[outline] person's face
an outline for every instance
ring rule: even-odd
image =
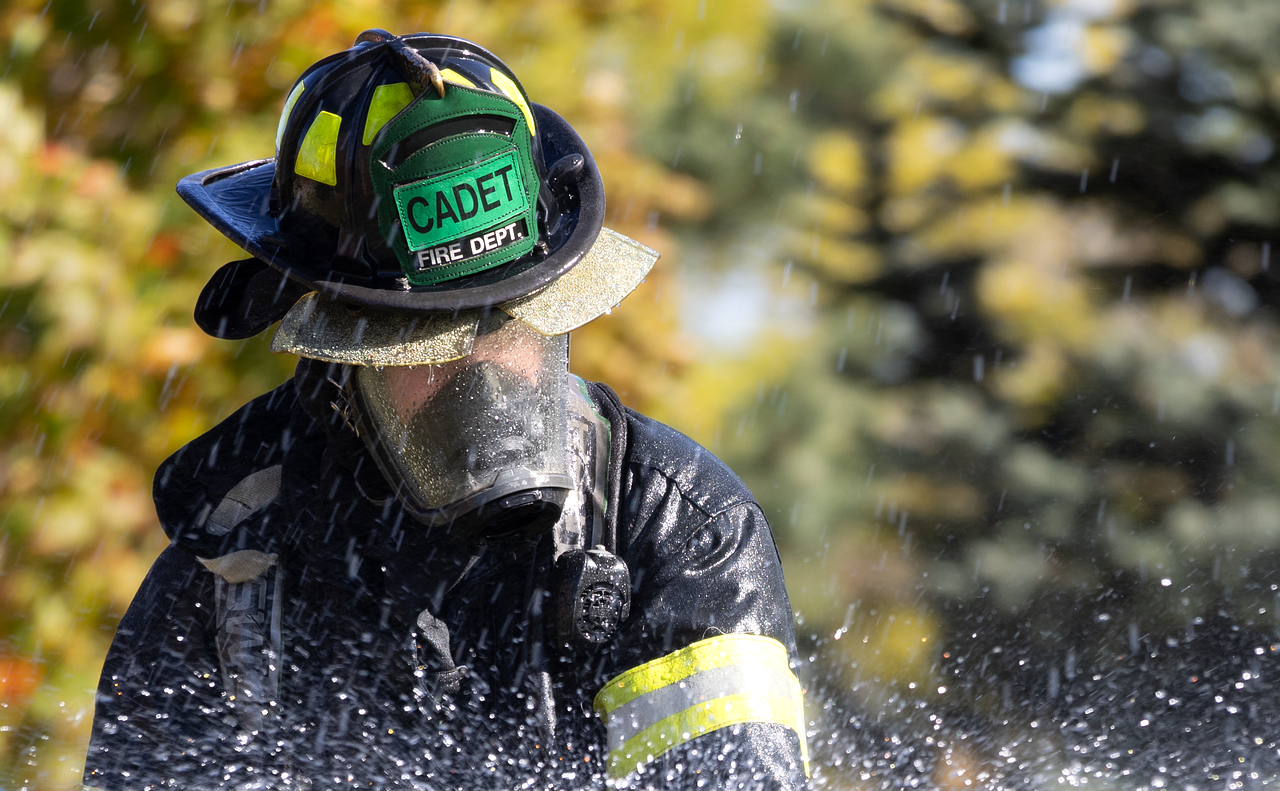
[[[548,340],[520,321],[512,320],[504,323],[494,331],[476,336],[471,354],[454,361],[428,365],[387,367],[383,372],[399,423],[406,426],[456,377],[468,369],[488,362],[514,377],[524,380],[530,387],[537,388],[545,371],[545,347]]]
[[[564,440],[567,403],[567,338],[544,336],[518,320],[510,320],[477,336],[470,355],[444,364],[357,369],[355,381],[364,422],[371,431],[365,436],[393,487],[409,495],[424,512],[460,502],[488,490],[502,473],[566,475],[568,465]]]

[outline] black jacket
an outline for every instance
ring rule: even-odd
[[[360,494],[350,466],[337,463],[324,431],[302,410],[292,381],[250,403],[167,460],[156,475],[157,514],[174,543],[157,560],[118,629],[102,674],[84,784],[105,789],[321,786],[456,788],[603,788],[609,762],[609,729],[628,726],[593,709],[593,700],[610,679],[656,659],[662,679],[693,650],[721,650],[724,635],[758,634],[778,642],[795,665],[793,624],[778,557],[765,517],[742,482],[716,458],[682,434],[622,407],[608,389],[592,385],[592,397],[613,428],[608,512],[617,552],[631,569],[632,610],[613,641],[591,650],[561,646],[546,636],[552,590],[553,543],[546,540],[471,556],[427,535],[391,501],[382,507]],[[801,739],[783,716],[762,716],[748,677],[735,681],[722,669],[676,681],[622,711],[632,719],[688,705],[699,687],[744,694],[693,708],[663,725],[677,746],[653,748],[627,779],[643,787],[797,788],[805,784]],[[277,634],[281,655],[263,655],[279,691],[269,700],[232,699],[218,643],[241,635],[226,613],[239,606],[258,616],[258,633]],[[258,588],[228,585],[196,558],[218,558],[246,549],[276,561]],[[261,471],[280,484],[271,503],[243,506],[235,524],[225,518],[229,493],[249,475]],[[727,700],[731,724],[690,738],[688,718],[715,704],[722,718]],[[270,593],[279,603],[272,612],[247,599]],[[749,637],[732,650],[753,652]],[[621,689],[642,669],[614,684]]]

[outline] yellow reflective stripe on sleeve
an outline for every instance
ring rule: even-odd
[[[380,85],[375,88],[369,105],[362,137],[362,144],[368,146],[385,124],[413,101],[414,97],[407,82]]]
[[[477,87],[473,81],[462,75],[454,70],[449,68],[441,69],[441,75],[443,79],[450,81],[472,88]]]
[[[642,695],[677,682],[695,673],[733,664],[756,663],[783,668],[790,672],[786,649],[780,642],[764,636],[744,634],[715,636],[692,644],[683,649],[631,669],[612,679],[597,695],[594,701],[595,710],[607,713]]]
[[[763,636],[738,634],[713,637],[625,672],[608,683],[595,698],[594,706],[603,716],[608,734],[609,775],[618,779],[674,747],[721,728],[751,722],[785,725],[797,733],[806,776],[809,772],[802,693],[797,679],[790,669],[786,649],[780,642]]]
[[[336,147],[342,117],[322,110],[312,123],[300,145],[295,165],[295,174],[332,186],[336,186]]]
[[[692,707],[666,718],[637,735],[609,753],[608,775],[615,779],[620,779],[674,747],[721,728],[748,723],[772,723],[787,726],[799,732],[792,702],[782,698],[758,695],[754,693],[740,693],[719,698]],[[805,771],[808,775],[808,763],[806,754]]]
[[[275,142],[276,151],[278,152],[288,120],[293,109],[304,90],[305,86],[303,82],[298,82],[287,98],[282,111],[278,126]]]
[[[508,77],[499,70],[491,68],[491,80],[496,85],[513,101],[519,106],[526,120],[531,136],[536,134],[534,120],[529,106],[517,85]]]

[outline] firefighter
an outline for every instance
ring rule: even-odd
[[[196,322],[216,338],[247,338],[279,322],[271,349],[301,357],[295,376],[178,451],[157,470],[153,497],[170,540],[121,622],[102,673],[84,784],[102,789],[352,787],[460,788],[713,787],[790,789],[803,786],[809,769],[792,618],[771,530],[747,488],[718,460],[683,435],[624,407],[609,388],[568,374],[568,332],[606,312],[642,281],[658,253],[603,227],[605,201],[600,175],[583,141],[558,114],[530,102],[512,72],[489,52],[463,39],[373,30],[305,71],[287,95],[273,157],[189,175],[177,191],[201,216],[254,257],[221,267],[198,297]]]

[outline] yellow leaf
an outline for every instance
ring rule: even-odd
[[[953,157],[962,149],[967,137],[964,127],[954,120],[927,116],[922,116],[914,120],[899,123],[890,135],[888,142],[889,170],[889,190],[896,195],[904,195],[920,190],[945,173]]]
[[[1078,347],[1089,342],[1098,324],[1092,318],[1094,312],[1087,285],[1077,277],[1065,274],[1055,275],[1032,263],[1006,261],[985,267],[978,277],[978,294],[984,309],[990,311],[1008,335],[1017,340],[1043,340],[1050,343]]]
[[[810,172],[823,187],[840,196],[850,196],[862,186],[866,177],[864,157],[859,142],[849,134],[835,131],[821,133],[813,143],[808,154],[808,164]]]
[[[966,192],[978,191],[1001,185],[1010,181],[1016,173],[1015,164],[1007,151],[1000,144],[999,135],[988,127],[975,136],[970,143],[963,148],[955,158],[948,169],[958,186]]]
[[[1129,50],[1132,44],[1133,36],[1130,32],[1120,27],[1108,25],[1091,25],[1086,30],[1080,45],[1081,61],[1088,72],[1095,75],[1110,72]]]
[[[878,249],[872,245],[848,241],[819,234],[812,234],[807,237],[809,243],[805,258],[828,278],[843,283],[856,283],[867,282],[879,274],[882,267],[881,256]]]
[[[1003,367],[994,378],[993,386],[999,395],[1024,410],[1029,410],[1038,416],[1037,408],[1047,408],[1054,404],[1066,381],[1068,370],[1067,361],[1055,345],[1045,342],[1036,342],[1027,346],[1019,359]]]

